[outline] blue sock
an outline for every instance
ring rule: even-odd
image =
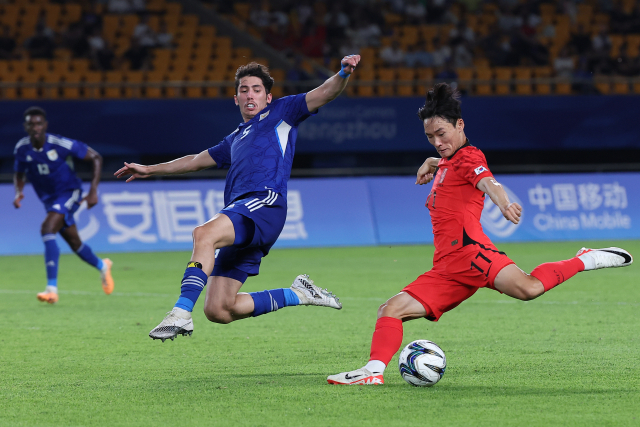
[[[181,294],[175,305],[175,307],[181,308],[190,312],[192,312],[195,304],[208,280],[208,276],[200,268],[194,267],[187,267],[182,280],[181,290]]]
[[[96,256],[88,245],[82,244],[80,248],[75,253],[84,261],[98,269],[101,270],[103,266],[103,261]]]
[[[57,286],[57,277],[59,258],[60,253],[59,248],[57,244],[55,234],[46,234],[42,236],[45,247],[45,262],[47,277],[47,281],[49,286]]]
[[[254,311],[252,315],[254,317],[271,312],[276,311],[281,308],[291,306],[299,305],[299,299],[295,293],[289,288],[282,288],[280,289],[267,290],[260,292],[253,292],[248,294],[254,299]]]

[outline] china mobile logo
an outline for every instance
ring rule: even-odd
[[[522,223],[525,215],[524,210],[522,213],[519,224],[515,224],[505,219],[500,210],[491,200],[487,195],[481,217],[481,224],[483,228],[498,237],[507,237],[513,234]],[[503,189],[506,191],[510,201],[520,204],[522,207],[522,202],[509,188],[502,184]]]

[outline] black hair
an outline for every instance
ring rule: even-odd
[[[262,65],[255,62],[250,63],[239,67],[236,72],[235,77],[235,89],[236,95],[240,84],[240,79],[247,76],[253,76],[257,77],[261,79],[265,89],[266,93],[269,94],[274,83],[274,79],[270,76],[268,67]]]
[[[446,83],[438,83],[427,92],[425,105],[418,110],[418,115],[421,121],[434,117],[440,117],[450,123],[455,127],[458,121],[461,117],[461,109],[460,92],[450,86]]]
[[[46,114],[45,110],[40,107],[34,106],[32,106],[27,109],[23,114],[24,119],[26,120],[27,116],[39,115],[46,119]]]

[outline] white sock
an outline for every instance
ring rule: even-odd
[[[45,292],[49,293],[53,293],[57,294],[58,293],[58,289],[57,286],[54,286],[48,285],[46,288]]]
[[[595,268],[596,264],[595,259],[588,253],[584,253],[586,254],[581,255],[578,257],[583,263],[585,267],[585,271],[588,270],[592,270]]]
[[[366,369],[372,373],[380,374],[384,373],[386,366],[384,363],[378,360],[370,360],[364,367],[364,369]]]
[[[174,313],[181,317],[185,319],[187,319],[191,317],[191,312],[190,312],[179,307],[174,307],[173,309]]]

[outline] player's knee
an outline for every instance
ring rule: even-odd
[[[200,225],[195,227],[192,233],[192,235],[194,242],[204,240],[208,238],[208,234],[207,228],[202,225]]]
[[[223,324],[227,324],[233,322],[233,317],[230,312],[219,307],[209,307],[205,306],[204,313],[208,320],[214,323]]]
[[[520,284],[519,288],[521,296],[521,300],[525,301],[529,301],[534,299],[544,293],[544,289],[542,285],[537,280],[525,280]]]

